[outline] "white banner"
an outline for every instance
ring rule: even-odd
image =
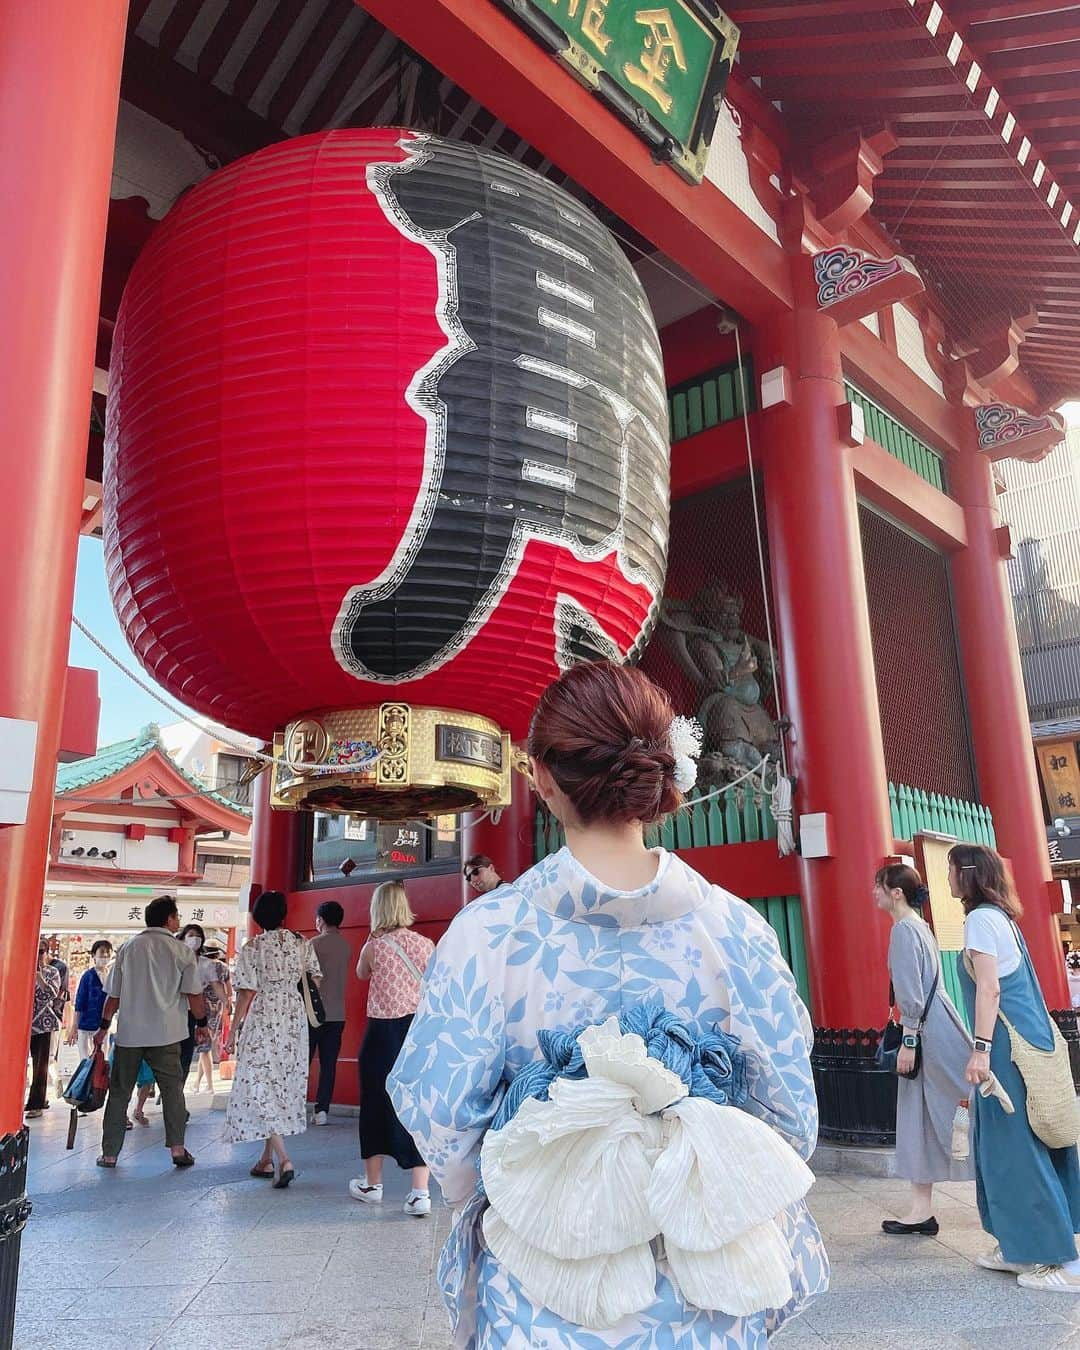
[[[147,896],[133,895],[123,901],[73,898],[46,899],[43,904],[41,925],[43,930],[58,929],[99,932],[114,932],[139,929],[145,926],[144,917],[145,905],[154,898],[152,894]],[[219,900],[203,901],[177,896],[181,924],[196,922],[207,928],[234,928],[238,925],[239,903]]]

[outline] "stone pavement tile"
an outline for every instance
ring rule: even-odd
[[[114,1320],[121,1317],[144,1318],[173,1318],[182,1313],[199,1291],[200,1285],[156,1284],[137,1288],[123,1287],[90,1289],[60,1316],[60,1321],[73,1318]]]
[[[201,1286],[211,1279],[220,1267],[224,1260],[182,1256],[177,1260],[159,1259],[144,1259],[139,1256],[122,1262],[102,1281],[103,1287],[134,1287],[172,1284],[178,1280],[187,1285]]]
[[[299,1319],[296,1335],[291,1343],[290,1350],[316,1350],[332,1336],[344,1332],[352,1336],[351,1345],[358,1350],[413,1350],[420,1344],[423,1309],[414,1306],[406,1308],[355,1307],[347,1309],[323,1308],[314,1316],[311,1309]]]
[[[16,1319],[39,1319],[46,1321],[61,1314],[68,1308],[80,1301],[85,1291],[69,1287],[51,1286],[47,1288],[27,1289],[20,1288],[17,1296],[16,1307]]]
[[[299,1252],[293,1254],[245,1255],[234,1255],[215,1273],[213,1283],[236,1283],[298,1280],[311,1283],[318,1279],[327,1265],[327,1257],[319,1254],[309,1255]]]
[[[807,1325],[802,1317],[781,1329],[769,1343],[785,1350],[825,1350],[827,1342]],[[914,1350],[911,1346],[907,1350]]]
[[[996,1276],[992,1273],[981,1271],[964,1258],[953,1254],[937,1245],[937,1249],[929,1251],[917,1259],[897,1260],[878,1254],[864,1258],[862,1268],[895,1288],[907,1290],[960,1286],[967,1282],[980,1286],[993,1287]]]
[[[280,1314],[303,1313],[310,1305],[315,1285],[298,1279],[292,1279],[277,1283],[265,1281],[206,1285],[186,1310],[188,1315],[222,1316],[246,1314]]]
[[[154,1350],[215,1350],[283,1350],[290,1345],[296,1329],[296,1314],[243,1315],[216,1317],[211,1325],[202,1315],[189,1314],[175,1320],[154,1343]]]
[[[1054,1326],[1066,1325],[1065,1319],[1055,1316],[1048,1295],[1034,1295],[1014,1285],[998,1289],[963,1282],[948,1287],[907,1291],[896,1289],[875,1290],[871,1300],[864,1292],[832,1293],[814,1303],[804,1316],[808,1324],[827,1339],[843,1333],[866,1335],[869,1320],[881,1339],[901,1339],[900,1333],[907,1333],[916,1340],[931,1334],[953,1334],[958,1327],[982,1327],[1044,1320]]]
[[[84,1321],[76,1320],[52,1323],[45,1332],[38,1321],[16,1322],[13,1350],[41,1350],[44,1345],[50,1350],[150,1350],[169,1325],[168,1319],[157,1319],[126,1317],[116,1320],[107,1314],[96,1318],[90,1330]]]
[[[320,1280],[314,1287],[309,1309],[341,1308],[345,1310],[413,1308],[423,1299],[428,1279],[428,1272],[420,1272],[411,1277],[404,1271],[390,1277],[380,1272],[369,1271],[362,1275]]]
[[[60,1261],[55,1250],[50,1261],[39,1258],[21,1262],[19,1276],[19,1290],[26,1290],[61,1286],[82,1289],[96,1288],[119,1264],[117,1260],[109,1258],[101,1259],[90,1257]]]

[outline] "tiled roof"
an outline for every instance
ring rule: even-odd
[[[170,762],[175,771],[201,795],[246,816],[251,816],[251,808],[237,803],[221,793],[208,788],[169,756],[162,743],[158,726],[152,723],[143,728],[136,737],[104,747],[91,757],[59,766],[57,774],[56,793],[62,795],[84,789],[106,780],[134,764],[155,749]]]

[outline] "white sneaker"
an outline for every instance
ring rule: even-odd
[[[1069,1274],[1060,1266],[1036,1266],[1033,1270],[1019,1275],[1017,1281],[1020,1286],[1031,1290],[1072,1294],[1080,1294],[1080,1275]]]
[[[354,1178],[348,1182],[349,1193],[356,1200],[366,1204],[381,1204],[383,1197],[383,1188],[381,1184],[375,1185],[369,1185],[364,1178]]]
[[[429,1193],[419,1192],[411,1192],[404,1203],[403,1208],[404,1212],[415,1217],[421,1217],[429,1215],[431,1211],[431,1202]]]
[[[1003,1256],[1000,1245],[997,1245],[990,1253],[982,1254],[976,1257],[976,1264],[983,1269],[1022,1275],[1029,1273],[1036,1268],[1032,1265],[1007,1262]]]
[[[328,1113],[324,1111],[316,1111],[313,1116],[313,1125],[318,1126],[326,1126],[328,1123]]]

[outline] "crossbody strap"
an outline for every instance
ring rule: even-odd
[[[401,960],[418,984],[423,982],[423,974],[399,944],[390,937],[384,935],[383,939],[387,944]]]

